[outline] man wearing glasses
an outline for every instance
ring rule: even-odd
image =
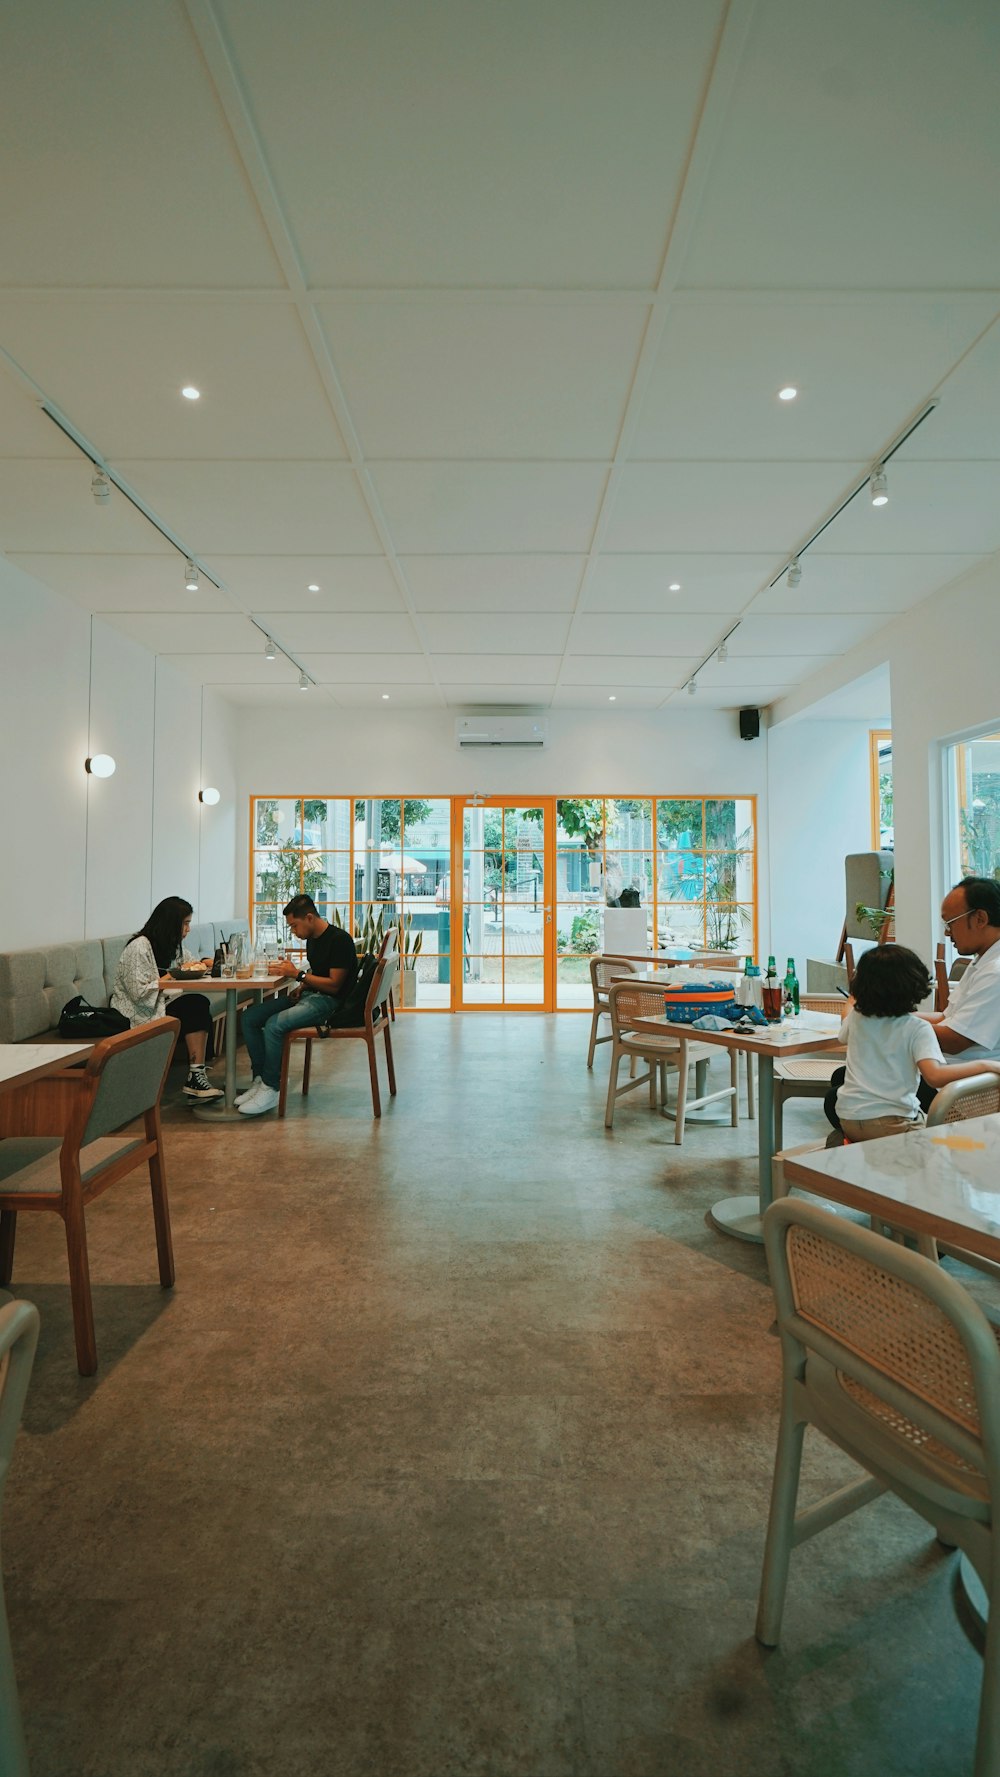
[[[961,1056],[965,1060],[1000,1058],[1000,883],[990,878],[967,877],[949,891],[942,903],[941,914],[946,934],[960,955],[973,958],[960,979],[951,984],[947,1009],[942,1013],[923,1014],[933,1025],[943,1054]]]

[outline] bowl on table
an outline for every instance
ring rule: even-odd
[[[169,971],[170,976],[177,981],[197,980],[205,979],[207,970],[203,967],[172,967]]]

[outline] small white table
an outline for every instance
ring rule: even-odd
[[[0,1045],[0,1091],[21,1087],[82,1059],[91,1051],[93,1043],[30,1044],[20,1043]]]
[[[212,1105],[195,1106],[194,1116],[213,1122],[236,1122],[240,1120],[239,1110],[235,1103],[237,1091],[236,1067],[237,1045],[237,1012],[239,995],[249,992],[255,1002],[259,1002],[267,991],[278,991],[291,978],[274,976],[214,977],[207,975],[172,981],[168,994],[179,992],[226,993],[225,1068],[225,1091],[223,1100]],[[168,998],[164,1015],[170,1016],[170,1002]]]
[[[762,1244],[762,1216],[772,1200],[772,1162],[774,1154],[773,1068],[774,1059],[835,1049],[840,1045],[841,1018],[832,1014],[805,1011],[779,1024],[756,1027],[749,1031],[712,1031],[683,1026],[685,1032],[692,1040],[757,1055],[758,1059],[758,1199],[746,1194],[719,1201],[710,1211],[714,1225],[722,1232],[756,1244]],[[636,1031],[658,1035],[677,1031],[678,1026],[664,1017],[635,1019]]]

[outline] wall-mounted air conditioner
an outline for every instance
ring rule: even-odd
[[[546,719],[524,716],[506,717],[464,717],[456,719],[456,742],[459,750],[478,748],[541,748],[547,745],[548,725]]]

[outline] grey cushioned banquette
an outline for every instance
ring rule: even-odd
[[[94,1005],[108,1004],[118,963],[131,932],[107,938],[84,940],[36,949],[0,953],[0,1042],[15,1042],[40,1037],[56,1029],[63,1005],[78,993]],[[249,929],[245,918],[193,925],[185,946],[194,956],[212,956],[219,942],[237,932],[246,934]]]

